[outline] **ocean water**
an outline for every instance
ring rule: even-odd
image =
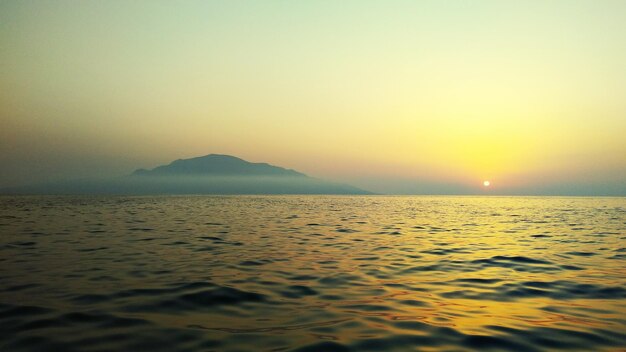
[[[307,196],[72,197],[0,197],[0,351],[543,351],[547,350],[626,351],[626,198],[609,198]]]

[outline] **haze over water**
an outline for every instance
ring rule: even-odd
[[[625,0],[504,1],[500,0],[343,0],[339,1],[229,0],[106,0],[1,0],[0,5],[0,352],[9,351],[443,351],[626,351],[626,7]]]
[[[0,197],[0,351],[108,351],[112,350],[213,351],[467,351],[620,350],[626,348],[626,200],[622,198],[306,196],[66,197]]]
[[[529,195],[626,196],[626,144],[623,139],[626,123],[626,2],[622,0],[540,1],[459,0],[259,1],[95,1],[31,1],[7,0],[0,2],[0,127],[0,189],[34,183],[93,177],[116,177],[176,160],[213,153],[233,155],[252,162],[264,162],[383,194],[484,194],[483,181],[492,181],[490,195]]]

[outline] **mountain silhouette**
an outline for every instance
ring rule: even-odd
[[[255,176],[292,176],[305,177],[307,176],[296,171],[275,166],[265,163],[252,163],[236,157],[227,155],[209,154],[209,155],[187,159],[178,159],[167,165],[159,166],[151,170],[139,169],[134,172],[133,175],[140,176],[153,176],[164,175],[168,176],[175,175],[222,175]]]
[[[314,178],[293,170],[262,163],[252,163],[233,156],[211,154],[194,158],[176,160],[166,165],[158,166],[150,170],[138,169],[129,175],[115,178],[73,180],[18,187],[0,190],[0,193],[11,194],[110,194],[133,195],[184,194],[343,194],[351,195],[372,193],[352,186]]]

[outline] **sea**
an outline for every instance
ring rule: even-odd
[[[570,351],[626,351],[626,198],[399,196],[293,196],[0,196],[0,351]]]

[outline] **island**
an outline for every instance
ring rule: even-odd
[[[178,159],[166,165],[158,166],[152,169],[138,169],[129,175],[105,179],[87,179],[63,181],[4,189],[1,193],[10,194],[120,194],[127,195],[190,194],[221,194],[226,195],[239,194],[334,194],[355,195],[372,194],[371,192],[352,186],[311,177],[301,172],[264,163],[253,163],[234,156],[215,154],[186,159]]]

